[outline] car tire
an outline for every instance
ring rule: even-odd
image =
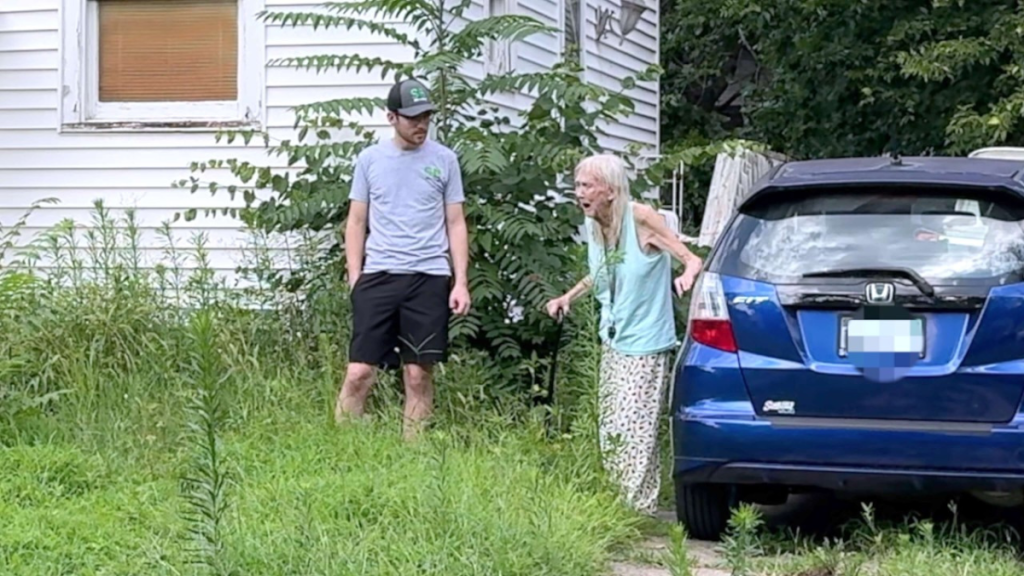
[[[737,504],[735,487],[723,484],[700,484],[686,483],[675,480],[675,495],[677,520],[685,526],[689,537],[700,540],[713,541],[720,541],[727,530],[732,510]]]

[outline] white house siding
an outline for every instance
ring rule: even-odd
[[[213,132],[133,131],[107,132],[60,132],[61,0],[4,0],[0,12],[0,229],[10,226],[37,200],[56,197],[60,204],[42,207],[30,218],[20,241],[24,243],[67,217],[84,227],[91,223],[94,200],[101,199],[115,218],[134,207],[142,238],[141,246],[152,265],[160,258],[165,244],[158,231],[162,223],[188,208],[217,208],[230,205],[227,195],[171,188],[170,182],[190,177],[189,163],[216,158],[237,158],[281,169],[286,167],[285,159],[268,155],[260,145],[215,143]],[[389,84],[376,72],[315,72],[267,65],[261,113],[273,140],[294,138],[292,106],[322,100],[352,96],[384,96]],[[400,46],[369,33],[266,25],[264,62],[279,58],[328,53],[372,53],[398,60],[408,60],[409,54]],[[217,271],[231,278],[247,236],[230,217],[200,218],[194,222],[177,222],[172,227],[179,245],[186,244],[195,233],[205,233],[211,262]],[[622,49],[605,45],[589,48],[591,79],[601,82],[622,70],[608,58],[622,54],[629,69],[639,69],[656,58],[656,18],[650,12]],[[612,146],[629,140],[657,144],[657,90],[637,89],[639,115],[620,126],[609,127]],[[553,34],[526,39],[517,46],[516,69],[534,72],[552,64],[559,56],[560,38]],[[561,0],[517,0],[518,13],[529,14],[553,26],[560,26]],[[297,0],[266,0],[268,11],[321,11],[320,3]],[[233,183],[227,170],[205,174],[203,178],[225,184]],[[366,119],[370,128],[387,129],[383,112]],[[527,105],[528,99],[505,96],[510,111]],[[483,72],[479,63],[466,67],[472,77]],[[479,13],[487,5],[480,1],[472,8]]]
[[[622,89],[620,83],[623,77],[637,74],[659,60],[659,3],[654,0],[646,0],[648,8],[643,14],[634,30],[620,39],[618,23],[621,6],[620,0],[580,0],[585,3],[584,12],[585,51],[583,58],[587,80],[614,90]],[[621,150],[631,143],[643,144],[647,154],[657,154],[660,149],[660,90],[657,82],[641,82],[633,89],[626,92],[635,102],[635,113],[619,122],[604,126],[607,136],[602,139],[602,146],[617,150]],[[597,8],[611,10],[612,19],[611,31],[600,40],[596,39]]]
[[[648,8],[633,31],[628,34],[620,47],[618,32],[618,16],[621,9],[619,0],[580,0],[583,17],[584,47],[583,63],[586,80],[618,92],[622,77],[637,74],[659,60],[659,7],[657,2],[647,0]],[[631,143],[643,144],[646,154],[657,154],[660,149],[660,92],[658,82],[641,82],[633,89],[626,92],[635,102],[635,113],[621,120],[602,127],[607,134],[600,139],[603,146],[620,152]],[[561,58],[564,43],[561,34],[536,34],[515,44],[515,70],[526,73],[542,71],[551,67]],[[566,0],[505,0],[515,3],[519,14],[530,16],[555,29],[562,29]],[[597,41],[595,27],[597,17],[595,8],[610,9],[613,16],[612,33]],[[532,100],[524,95],[500,95],[493,99],[511,114],[528,106]],[[466,17],[471,19],[487,15],[490,0],[475,0]],[[478,61],[465,66],[464,71],[469,78],[480,79],[484,74],[484,62]]]
[[[557,32],[533,35],[521,41],[514,43],[510,48],[512,69],[520,73],[535,73],[550,69],[558,61],[560,52],[560,36]],[[453,27],[457,28],[469,21],[481,19],[491,15],[491,5],[501,1],[513,13],[531,17],[557,30],[560,24],[558,17],[558,0],[474,0],[467,9],[462,19]],[[527,110],[533,99],[525,94],[500,93],[492,95],[488,100],[499,108],[500,113],[509,117],[513,125],[519,125],[518,113]],[[471,60],[464,65],[461,71],[471,81],[481,81],[492,69],[487,65],[486,57]]]

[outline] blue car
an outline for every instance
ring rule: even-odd
[[[794,492],[825,491],[847,496],[939,496],[969,494],[994,505],[1021,506],[1024,499],[1024,161],[938,157],[900,158],[878,157],[791,162],[773,170],[742,200],[709,256],[692,293],[688,331],[675,369],[670,406],[677,516],[695,539],[717,540],[724,533],[731,510],[740,503],[781,504]]]

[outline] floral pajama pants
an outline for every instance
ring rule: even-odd
[[[652,514],[656,511],[661,478],[658,445],[658,427],[670,365],[671,351],[643,356],[624,355],[605,345],[602,354],[600,372],[600,413],[599,434],[604,466],[619,486],[627,503],[640,512]]]

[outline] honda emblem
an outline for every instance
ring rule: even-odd
[[[866,286],[866,299],[868,303],[875,304],[887,304],[893,302],[895,294],[895,288],[893,284],[887,283],[871,283]]]

